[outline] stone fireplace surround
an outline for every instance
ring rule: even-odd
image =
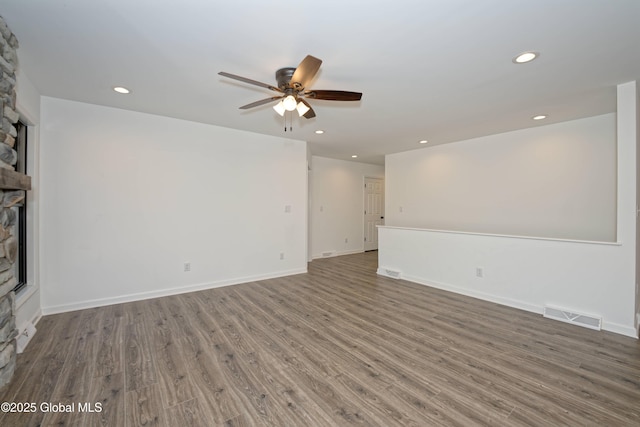
[[[15,171],[18,154],[14,149],[17,132],[14,125],[20,117],[15,109],[16,101],[16,77],[15,72],[18,64],[16,52],[18,45],[17,39],[0,16],[0,145],[0,389],[10,382],[14,372],[16,360],[16,339],[18,332],[15,322],[15,294],[13,290],[17,284],[14,265],[17,256],[18,242],[12,231],[16,221],[16,214],[12,207],[22,203],[26,196],[25,191],[31,189],[31,178]]]

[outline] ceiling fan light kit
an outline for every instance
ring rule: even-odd
[[[306,106],[304,103],[300,102],[297,103],[296,110],[297,110],[300,117],[303,117],[310,109],[310,107]]]
[[[288,95],[281,101],[286,111],[291,111],[295,110],[297,105],[297,101],[295,97],[292,95]]]
[[[363,93],[333,90],[305,90],[307,85],[316,75],[322,63],[320,59],[307,55],[297,68],[287,67],[277,70],[275,74],[277,87],[268,84],[225,72],[218,72],[219,75],[278,92],[280,95],[261,100],[239,107],[241,109],[247,109],[278,101],[273,108],[280,116],[284,116],[287,111],[291,112],[297,110],[299,116],[308,119],[315,117],[315,112],[305,98],[312,99],[336,101],[360,101]]]
[[[272,107],[280,116],[284,116],[286,110],[283,104],[283,102],[282,100]]]

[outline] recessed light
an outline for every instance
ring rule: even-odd
[[[426,144],[429,142],[426,140],[422,140],[418,142],[421,144]]]
[[[520,54],[513,58],[512,61],[513,62],[517,64],[527,63],[534,60],[535,59],[539,56],[539,52],[528,51]]]
[[[547,116],[545,115],[537,115],[531,118],[534,120],[542,120],[547,118]]]
[[[124,87],[123,87],[117,86],[119,87],[114,87],[113,90],[119,93],[124,94],[129,94],[130,92],[130,90]]]
[[[350,156],[353,158],[357,158],[359,156],[355,155]]]
[[[315,133],[318,134],[322,134],[325,132],[322,130],[316,130]]]

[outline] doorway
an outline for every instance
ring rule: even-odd
[[[384,180],[381,178],[373,178],[365,177],[364,182],[364,251],[378,250],[378,232],[377,225],[384,225]]]

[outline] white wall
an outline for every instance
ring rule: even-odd
[[[405,153],[387,156],[386,163],[388,224],[397,225],[380,229],[379,274],[387,274],[387,269],[401,272],[401,277],[416,282],[540,313],[546,304],[602,317],[604,329],[631,336],[637,336],[634,320],[635,306],[636,167],[637,121],[635,82],[618,87],[617,142],[617,169],[610,173],[613,177],[602,176],[597,163],[590,162],[595,175],[618,184],[611,191],[614,197],[603,220],[614,213],[616,219],[614,239],[604,238],[601,230],[592,239],[616,241],[596,243],[556,239],[543,239],[424,229],[421,222],[412,230],[407,221],[399,221],[398,205],[410,206],[409,213],[414,218],[431,217],[430,209],[438,209],[431,204],[419,199],[425,195],[422,186],[432,186],[424,180],[431,175],[420,168],[434,160],[434,148],[442,158],[456,159],[465,154],[469,167],[477,159],[478,163],[487,164],[491,159],[478,151],[483,146],[500,161],[492,165],[499,169],[503,179],[511,181],[511,172],[520,177],[517,171],[509,172],[509,160],[497,148],[505,146],[504,135],[412,152],[410,162]],[[611,115],[549,126],[537,131],[547,135],[539,141],[541,151],[549,149],[548,141],[561,140],[552,134],[558,129],[563,138],[573,139],[568,131],[573,127],[577,140],[592,130],[604,136],[609,134]],[[582,193],[590,189],[593,181],[586,178],[567,185],[564,181],[575,175],[558,178],[557,186],[567,191]],[[582,166],[576,164],[592,158],[574,146],[574,156],[563,156],[567,169],[580,170]],[[509,132],[509,140],[518,145],[520,137],[530,142],[531,130]],[[556,191],[529,195],[543,205],[559,195]],[[584,212],[573,219],[581,224],[591,212]],[[542,179],[549,171],[538,162],[537,168]],[[459,171],[460,164],[450,161],[451,170]],[[477,267],[483,268],[484,278],[476,277]],[[466,202],[454,196],[450,205]],[[498,213],[488,219],[501,219],[505,216]],[[611,232],[611,225],[607,222],[607,237]],[[449,189],[443,184],[442,193],[447,194]],[[446,225],[455,230],[456,223]],[[536,143],[529,146],[535,153]],[[517,150],[510,153],[517,159]],[[611,163],[607,155],[604,163]],[[506,200],[503,205],[512,207]]]
[[[387,157],[386,164],[388,173],[387,224],[391,225],[474,232],[601,241],[616,241],[616,130],[615,113],[601,116],[533,128],[396,154]]]
[[[640,336],[640,286],[638,282],[640,279],[640,215],[636,215],[636,257],[635,261],[636,267],[636,308],[635,325],[638,336]],[[636,91],[634,104],[632,99],[624,100],[627,106],[625,110],[630,117],[626,121],[631,121],[635,118],[636,125],[635,134],[637,145],[640,145],[640,85],[635,81]],[[635,179],[636,191],[636,206],[640,201],[640,172],[637,167],[640,165],[640,150],[636,150],[636,175]],[[626,139],[633,139],[633,136],[627,134]],[[632,132],[633,130],[630,126],[626,126],[630,128],[627,132]],[[628,93],[628,97],[633,98]],[[623,100],[619,100],[619,102],[623,102]]]
[[[39,268],[40,257],[39,234],[39,190],[40,186],[39,177],[39,152],[40,94],[22,70],[18,69],[16,76],[16,108],[23,122],[28,125],[27,132],[28,147],[27,156],[27,173],[32,179],[32,190],[27,191],[27,249],[28,253],[27,270],[27,286],[16,295],[16,326],[21,333],[28,322],[37,323],[41,315],[41,304]]]
[[[582,243],[568,241],[518,238],[473,234],[442,232],[432,230],[385,227],[379,229],[379,273],[385,275],[387,269],[401,272],[401,278],[434,287],[538,313],[547,305],[568,309],[571,311],[603,317],[603,329],[635,337],[633,322],[633,278],[629,272],[630,266],[623,252],[629,248],[614,244]],[[483,268],[483,278],[476,277],[477,267]]]
[[[307,181],[306,143],[151,115],[51,98],[42,97],[41,159],[41,241],[43,256],[41,277],[43,312],[49,313],[175,293],[306,271]],[[183,262],[191,262],[191,272],[183,272]]]
[[[320,258],[324,252],[332,252],[336,255],[361,252],[364,250],[364,226],[363,222],[364,202],[363,186],[365,177],[384,178],[384,166],[376,165],[312,156],[310,179],[310,230],[311,254],[313,258]]]

